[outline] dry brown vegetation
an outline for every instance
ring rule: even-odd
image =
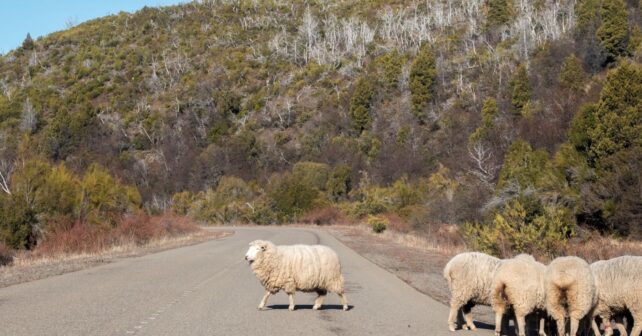
[[[115,229],[106,229],[79,223],[68,229],[60,229],[49,236],[33,250],[14,251],[0,244],[0,287],[43,278],[54,275],[72,272],[123,257],[136,256],[197,243],[207,240],[227,236],[230,232],[204,230],[189,218],[166,214],[153,216],[145,215],[133,215],[126,218]]]

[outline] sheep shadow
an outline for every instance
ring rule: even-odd
[[[334,304],[329,304],[327,305],[322,305],[319,310],[319,311],[330,310],[343,310],[343,306],[342,305]],[[289,306],[290,305],[284,304],[278,304],[274,305],[268,305],[267,308],[271,310],[287,310]],[[298,304],[295,306],[295,310],[312,310],[313,305],[309,304]],[[352,305],[348,305],[348,311],[352,310],[355,307]]]

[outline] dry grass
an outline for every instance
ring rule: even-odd
[[[1,242],[0,243],[0,267],[3,266],[11,264],[13,260],[14,252]]]
[[[345,222],[348,220],[343,213],[339,209],[334,206],[329,206],[317,209],[313,209],[308,212],[301,217],[300,222],[304,224],[327,225],[331,225]]]
[[[620,240],[601,235],[596,232],[591,232],[581,240],[573,240],[569,242],[565,249],[565,254],[578,256],[586,260],[590,263],[599,260],[604,260],[625,255],[633,255],[642,256],[642,242],[638,241],[624,240]]]
[[[104,263],[123,257],[137,256],[201,242],[211,239],[223,237],[231,234],[231,232],[216,232],[205,230],[187,218],[168,215],[152,216],[140,215],[126,218],[117,228],[111,229],[93,227],[78,223],[65,230],[54,232],[33,251],[8,251],[14,255],[12,263],[0,268],[0,287],[5,287],[10,285],[74,271]],[[2,246],[0,246],[0,255],[2,255]]]

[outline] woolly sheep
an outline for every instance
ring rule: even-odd
[[[295,308],[293,295],[296,291],[309,292],[316,292],[318,296],[314,303],[313,309],[318,310],[322,304],[327,292],[337,293],[340,298],[344,310],[348,310],[348,305],[344,290],[344,279],[341,272],[341,267],[338,256],[333,250],[328,247],[320,245],[303,245],[277,246],[268,241],[257,240],[250,243],[245,258],[250,264],[253,271],[264,287],[266,291],[258,307],[261,310],[265,308],[269,295],[274,294],[282,290],[288,294],[290,312]]]
[[[544,278],[546,271],[546,266],[538,262],[531,255],[521,254],[514,258],[502,261],[494,274],[492,284],[491,305],[496,315],[495,334],[499,336],[501,331],[502,319],[508,308],[512,307],[515,314],[516,322],[519,336],[525,336],[525,316],[535,311],[540,318],[539,335],[545,335],[544,322],[545,324],[545,304],[546,306],[544,283]]]
[[[546,308],[549,314],[556,322],[559,335],[565,335],[565,319],[568,314],[570,320],[570,336],[576,336],[581,319],[588,315],[592,318],[592,312],[597,300],[597,296],[595,282],[590,268],[587,262],[580,258],[570,256],[568,257],[559,257],[552,261],[547,268],[545,278],[546,300]]]
[[[631,332],[631,336],[639,336],[642,331],[642,256],[624,256],[604,261],[598,261],[590,265],[591,270],[595,280],[598,296],[597,305],[593,316],[600,316],[604,322],[605,328],[605,335],[612,335],[612,329],[610,325],[610,321],[612,314],[621,313],[628,309],[632,315],[634,324]],[[617,326],[621,334],[623,327],[618,322]],[[596,330],[597,326],[593,319],[593,329]]]
[[[491,305],[490,293],[492,282],[492,276],[500,263],[500,259],[478,252],[467,252],[458,254],[449,261],[445,267],[443,275],[447,281],[451,292],[450,311],[448,319],[449,330],[454,331],[459,309],[461,308],[466,323],[461,327],[464,329],[476,330],[472,317],[471,310],[475,304]]]

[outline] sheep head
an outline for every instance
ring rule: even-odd
[[[273,248],[274,245],[271,242],[262,240],[255,240],[249,244],[249,248],[245,255],[245,259],[251,264],[259,258],[260,258],[263,253],[268,250]]]

